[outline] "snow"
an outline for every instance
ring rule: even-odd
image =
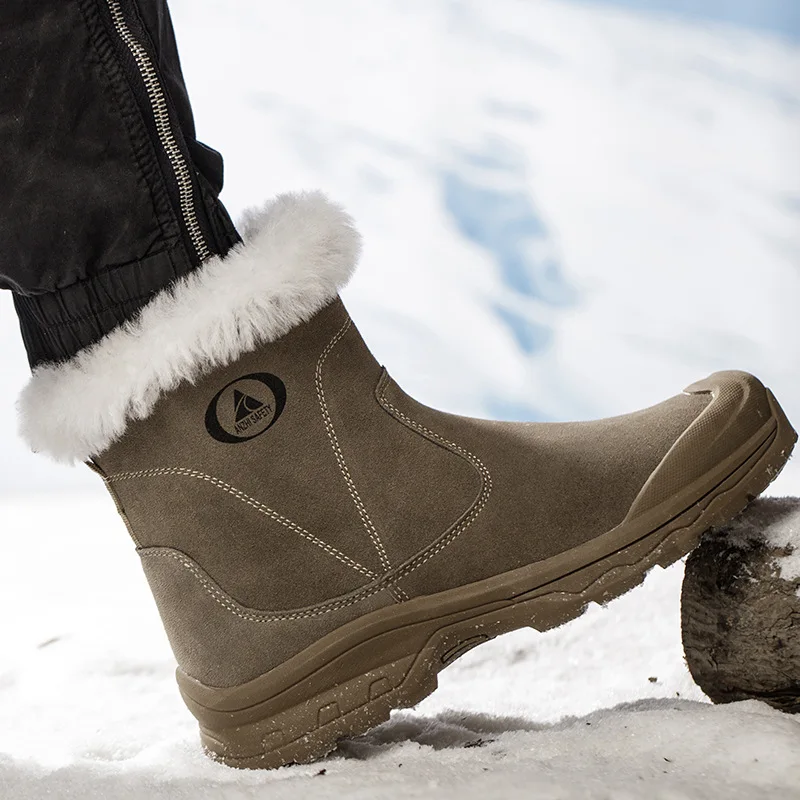
[[[772,498],[752,505],[747,515],[740,518],[728,530],[728,540],[733,544],[741,543],[746,544],[753,540],[763,540],[770,547],[780,551],[785,551],[785,555],[775,557],[779,576],[786,581],[800,580],[800,500],[796,498]],[[800,582],[797,592],[800,596]]]
[[[658,401],[717,368],[748,368],[771,385],[792,419],[800,419],[800,269],[800,44],[748,31],[555,0],[350,0],[236,1],[171,1],[201,137],[226,154],[226,201],[234,213],[281,190],[322,187],[352,211],[367,239],[363,265],[345,299],[373,351],[417,398],[452,411],[502,417],[564,419],[620,413]],[[263,774],[228,770],[200,754],[194,722],[177,696],[171,654],[125,530],[87,470],[61,470],[25,452],[8,424],[0,427],[0,603],[0,798],[119,798],[404,797],[670,798],[800,798],[800,721],[754,702],[712,707],[691,680],[681,656],[678,610],[682,566],[652,572],[643,586],[605,609],[593,607],[581,619],[547,635],[525,630],[476,648],[442,674],[436,694],[320,764]],[[8,422],[27,371],[8,294],[0,292],[0,416]],[[800,468],[794,463],[774,490],[798,494]],[[794,517],[770,530],[772,538],[798,531]]]
[[[795,498],[787,498],[773,509],[771,517],[767,519],[763,532],[769,545],[778,548],[784,548],[788,551],[786,555],[778,559],[781,579],[788,581],[800,580],[800,506]],[[800,586],[797,593],[800,594]]]
[[[682,658],[678,602],[683,566],[652,572],[644,585],[605,608],[592,606],[581,619],[543,635],[526,629],[475,648],[440,675],[440,689],[414,709],[402,712],[367,736],[346,742],[325,762],[268,772],[236,771],[213,762],[201,753],[194,721],[177,696],[173,660],[135,554],[110,499],[99,493],[80,496],[25,497],[0,503],[5,536],[0,572],[0,602],[6,610],[0,625],[0,797],[15,800],[54,798],[157,800],[161,798],[385,798],[448,797],[627,798],[800,799],[800,720],[753,701],[712,707],[691,680]]]

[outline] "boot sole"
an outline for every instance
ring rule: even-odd
[[[798,437],[772,394],[753,378],[747,389],[763,395],[757,433],[710,473],[713,485],[698,496],[698,481],[672,500],[672,511],[665,511],[664,503],[586,544],[543,561],[472,584],[374,611],[332,632],[281,665],[244,685],[227,688],[208,687],[178,670],[178,683],[186,704],[199,721],[202,744],[213,758],[238,768],[269,768],[314,761],[332,752],[341,738],[357,736],[389,719],[391,710],[413,706],[437,689],[437,673],[472,648],[499,635],[528,626],[544,632],[579,617],[591,602],[604,604],[639,585],[653,566],[667,567],[690,552],[708,529],[726,524],[771,483],[788,460]]]

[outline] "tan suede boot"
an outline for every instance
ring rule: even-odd
[[[348,218],[319,195],[285,196],[248,221],[244,245],[223,261],[213,260],[151,302],[136,320],[67,363],[38,369],[22,398],[23,432],[34,447],[63,460],[88,460],[103,477],[134,539],[176,656],[180,688],[210,752],[232,766],[269,767],[311,760],[330,752],[339,738],[360,733],[388,718],[391,709],[415,704],[435,688],[437,673],[471,647],[526,625],[544,631],[579,616],[590,601],[604,602],[638,585],[652,565],[668,565],[688,552],[707,528],[725,523],[766,487],[787,460],[797,437],[771,393],[749,374],[717,373],[658,406],[619,418],[571,424],[510,424],[458,417],[427,408],[408,397],[372,357],[337,296],[357,260],[358,238]]]

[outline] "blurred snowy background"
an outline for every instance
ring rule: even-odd
[[[421,400],[452,411],[506,418],[558,420],[620,413],[658,401],[714,369],[739,368],[753,371],[771,385],[792,419],[800,417],[800,5],[792,0],[622,0],[618,2],[563,0],[173,0],[172,9],[200,137],[225,154],[227,177],[224,198],[233,214],[282,190],[321,187],[352,211],[366,239],[365,259],[345,299],[371,347],[402,384]],[[55,468],[27,452],[15,438],[13,404],[28,371],[8,293],[0,293],[0,492],[97,486],[87,470]]]
[[[752,370],[770,384],[796,423],[800,410],[800,2],[782,0],[171,0],[200,137],[226,155],[226,202],[234,214],[282,190],[321,187],[351,210],[367,240],[362,266],[345,299],[372,349],[406,388],[424,402],[460,413],[551,420],[622,413],[660,400],[715,369]],[[443,673],[438,693],[327,762],[324,782],[316,765],[265,775],[235,773],[204,760],[172,679],[173,662],[130,543],[98,481],[84,469],[65,470],[27,453],[14,434],[14,400],[28,373],[9,296],[0,295],[0,532],[8,533],[0,565],[0,605],[17,613],[0,616],[0,796],[12,798],[303,797],[422,797],[458,789],[461,796],[740,798],[800,797],[799,722],[755,703],[712,709],[692,683],[682,659],[678,611],[681,565],[653,573],[637,592],[544,636],[525,630],[483,646]],[[775,491],[800,496],[800,470],[795,463]]]

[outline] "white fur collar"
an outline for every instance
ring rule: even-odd
[[[33,450],[65,462],[83,461],[102,452],[124,434],[129,420],[147,418],[160,396],[185,381],[192,381],[216,367],[226,365],[261,344],[275,340],[308,319],[337,296],[354,271],[360,251],[360,237],[348,215],[319,192],[281,195],[260,210],[247,212],[239,225],[244,241],[222,258],[216,256],[154,297],[133,319],[65,362],[37,367],[18,401],[20,433]]]

